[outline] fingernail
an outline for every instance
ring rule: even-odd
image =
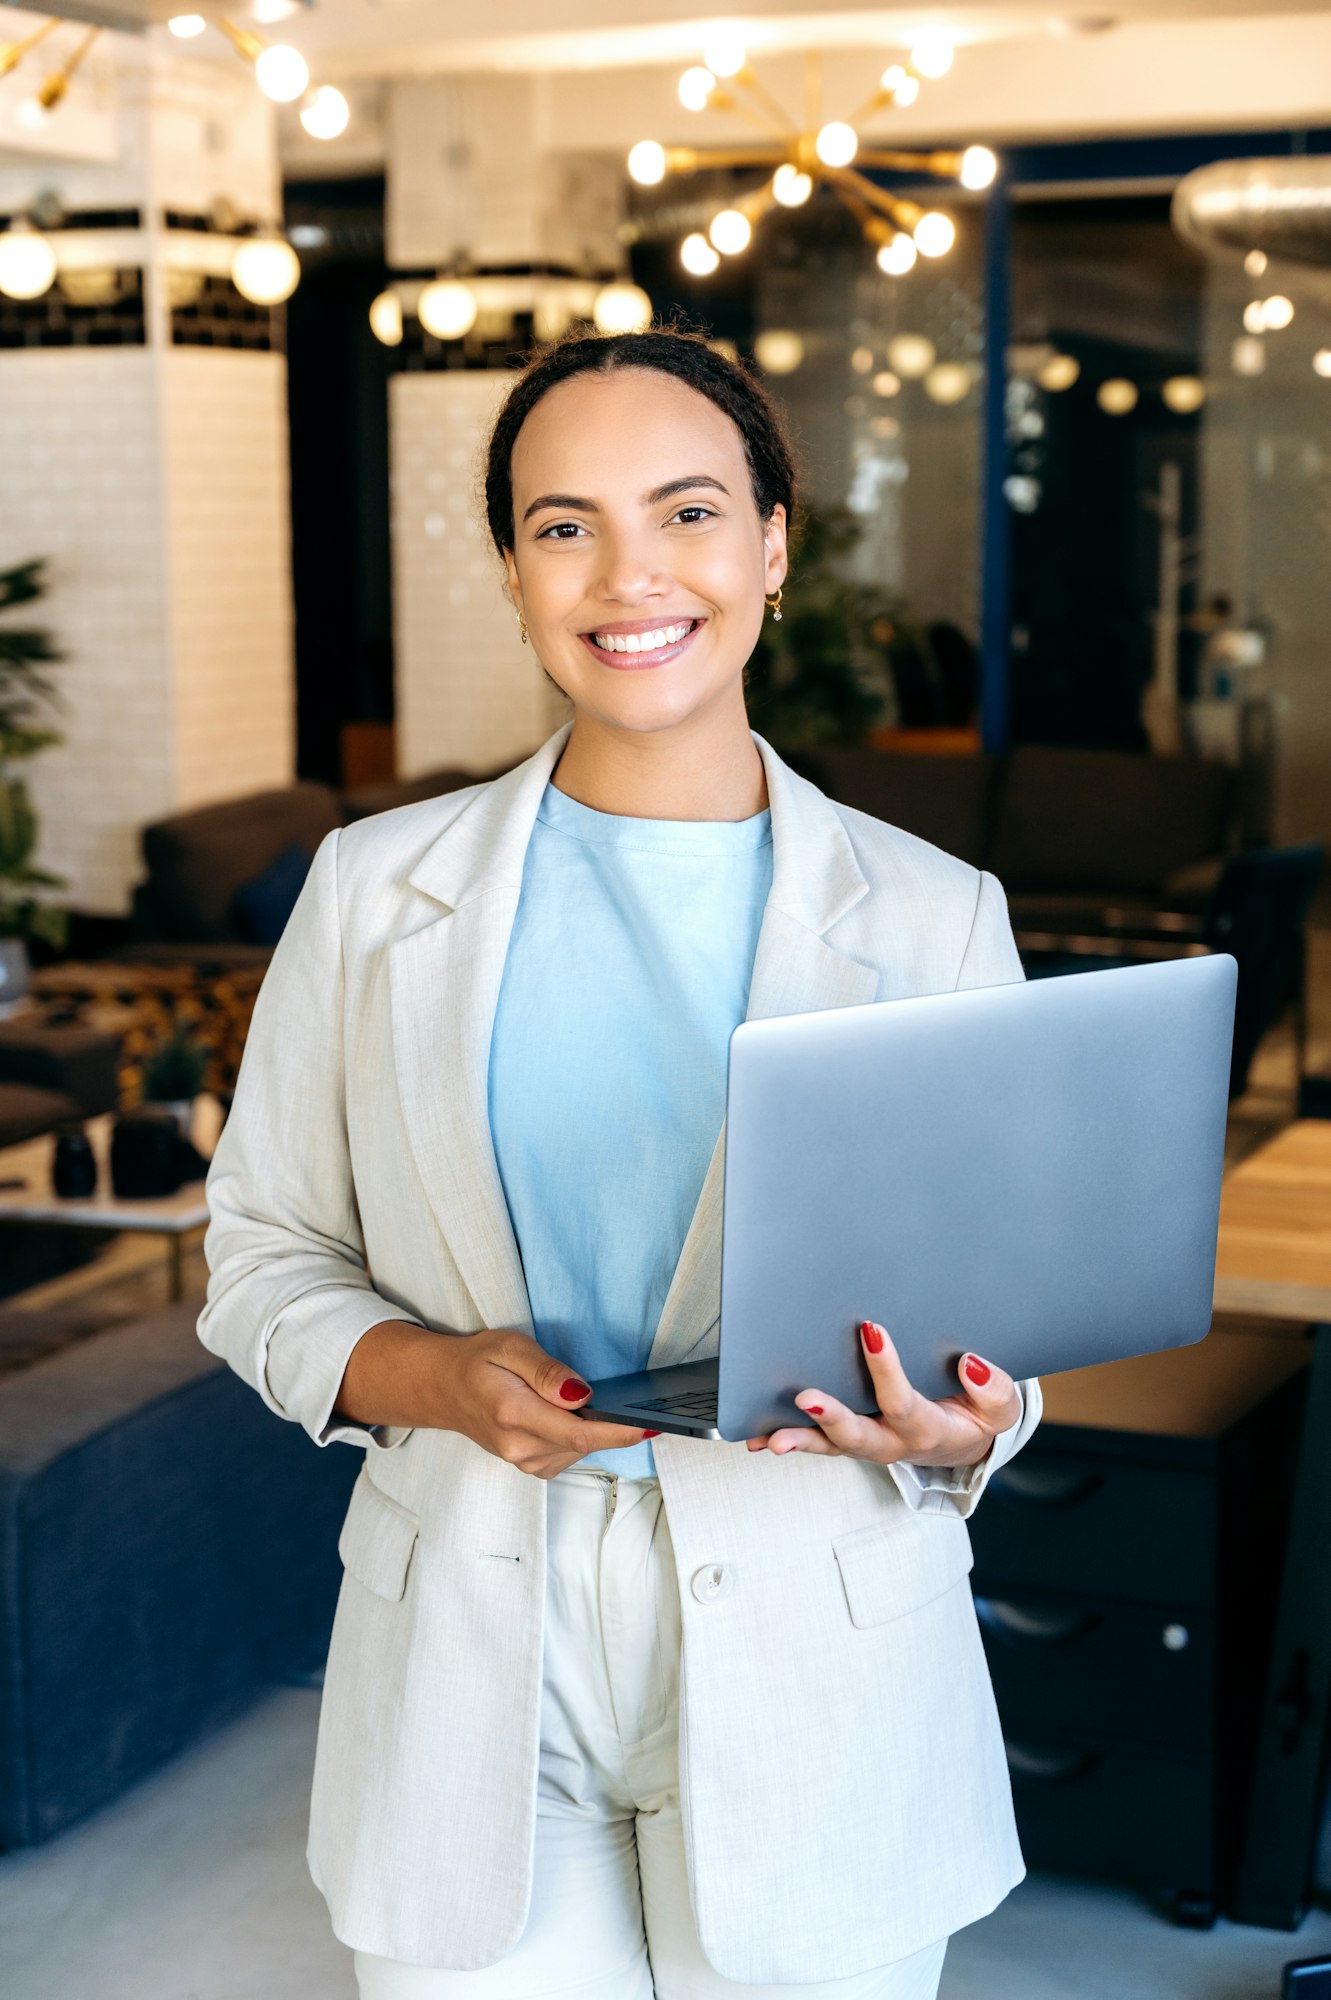
[[[648,1439],[657,1437],[662,1434],[659,1430],[644,1430],[643,1435],[644,1439]]]
[[[977,1356],[972,1354],[967,1356],[964,1365],[964,1371],[969,1380],[981,1387],[989,1381],[991,1373],[990,1367]]]
[[[576,1378],[569,1377],[561,1385],[559,1393],[562,1399],[570,1402],[578,1399],[589,1393],[589,1386]]]
[[[882,1332],[875,1323],[865,1321],[861,1325],[860,1332],[865,1345],[869,1352],[876,1354],[881,1352],[883,1348],[883,1341]]]
[[[824,1413],[824,1406],[812,1405],[803,1406],[807,1413],[820,1418]]]

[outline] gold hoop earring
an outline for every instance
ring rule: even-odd
[[[521,612],[516,613],[520,634],[521,643],[525,645],[529,642],[529,636],[525,618]]]
[[[782,595],[782,590],[779,585],[773,598],[764,598],[765,606],[772,610],[774,622],[780,622],[782,615],[781,607]]]

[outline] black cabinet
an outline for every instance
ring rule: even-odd
[[[1278,1587],[1303,1373],[1296,1340],[1215,1333],[1198,1347],[1047,1382],[1048,1418],[1019,1458],[994,1477],[971,1523],[976,1607],[1003,1724],[1022,1845],[1029,1865],[1131,1880],[1171,1891],[1183,1919],[1205,1923],[1223,1906],[1232,1885]]]

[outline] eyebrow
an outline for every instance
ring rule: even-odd
[[[729,497],[729,491],[719,479],[709,475],[698,475],[675,479],[651,490],[642,496],[643,504],[656,504],[682,492],[702,488],[714,489]],[[524,523],[541,509],[556,508],[594,514],[600,511],[596,503],[589,499],[567,494],[547,494],[532,501],[521,517]]]

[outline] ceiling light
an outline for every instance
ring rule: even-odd
[[[754,355],[760,367],[767,373],[780,375],[794,372],[802,364],[805,353],[804,341],[797,332],[781,329],[773,329],[760,332],[754,341]]]
[[[1108,378],[1100,383],[1096,393],[1099,406],[1105,413],[1117,416],[1127,414],[1134,409],[1139,399],[1139,392],[1135,384],[1126,378]]]
[[[747,216],[739,209],[731,208],[720,211],[709,224],[708,235],[715,249],[725,255],[737,255],[748,247],[752,236],[752,227]]]
[[[901,379],[893,370],[882,370],[874,374],[871,385],[875,394],[884,398],[891,398],[901,391]]]
[[[317,88],[302,106],[299,114],[301,123],[307,134],[316,139],[326,141],[339,137],[347,128],[350,118],[350,107],[344,94],[334,86],[322,85]]]
[[[997,156],[988,147],[973,145],[965,149],[962,156],[960,175],[961,184],[969,190],[979,190],[991,185],[996,177],[998,166]]]
[[[28,130],[36,130],[45,125],[49,116],[47,108],[35,95],[21,100],[17,108],[16,119],[21,127]]]
[[[1331,380],[1331,347],[1323,347],[1315,352],[1312,361],[1314,372],[1320,377]]]
[[[716,85],[716,78],[710,70],[701,66],[694,66],[685,70],[679,79],[678,94],[681,105],[688,110],[699,111],[705,108]]]
[[[1243,325],[1249,334],[1259,334],[1265,330],[1266,324],[1265,310],[1263,302],[1254,300],[1245,305],[1243,313]]]
[[[954,46],[951,36],[943,29],[927,29],[918,38],[911,51],[911,64],[920,75],[932,79],[942,78],[950,69],[954,59]]]
[[[252,18],[263,25],[272,25],[288,17],[299,10],[300,0],[252,0],[250,11]]]
[[[663,180],[666,169],[666,155],[663,147],[655,140],[643,140],[633,146],[628,155],[627,165],[629,174],[634,181],[642,185],[655,185]]]
[[[0,293],[15,300],[30,300],[39,297],[49,290],[55,278],[57,265],[54,251],[48,239],[27,222],[19,220],[0,236]]]
[[[854,158],[858,148],[858,138],[853,126],[843,121],[834,120],[823,125],[816,135],[815,150],[819,159],[827,166],[835,168],[848,166]]]
[[[1295,309],[1292,301],[1284,295],[1277,294],[1269,297],[1262,303],[1262,308],[1265,324],[1268,329],[1280,330],[1290,325],[1295,313]]]
[[[777,202],[789,208],[800,206],[809,199],[813,185],[811,176],[788,162],[777,168],[772,181],[772,193]]]
[[[1235,339],[1231,347],[1231,365],[1233,372],[1241,376],[1252,377],[1264,372],[1266,362],[1265,346],[1261,339],[1247,334]]]
[[[872,369],[874,364],[874,356],[872,348],[866,345],[860,345],[853,350],[850,356],[850,366],[855,372],[863,374],[869,373]]]
[[[918,252],[916,243],[911,236],[902,231],[897,231],[888,242],[881,245],[876,254],[876,260],[880,269],[889,276],[900,276],[912,269],[917,261]]]
[[[236,289],[250,302],[263,305],[277,305],[292,295],[300,279],[300,264],[295,252],[282,237],[269,235],[245,240],[238,246],[232,259],[231,276]]]
[[[685,269],[694,276],[710,276],[720,264],[720,257],[704,235],[695,231],[686,237],[680,247],[680,260]]]
[[[953,405],[963,400],[970,390],[972,377],[969,370],[963,363],[943,361],[938,363],[930,369],[924,378],[924,389],[929,398],[940,405]]]
[[[195,13],[172,16],[167,23],[168,30],[174,36],[183,40],[195,39],[206,31],[207,23],[202,15]]]
[[[1167,379],[1162,386],[1162,398],[1168,408],[1177,414],[1191,414],[1200,409],[1206,399],[1206,388],[1204,382],[1196,376],[1182,375]]]
[[[401,302],[396,292],[388,288],[375,297],[369,309],[369,323],[376,338],[385,346],[394,347],[400,345],[405,335]]]
[[[275,44],[262,50],[255,59],[255,74],[260,90],[273,102],[290,103],[301,97],[309,86],[310,74],[307,61],[296,48],[284,44]]]
[[[738,35],[732,30],[717,30],[704,44],[702,52],[704,65],[715,77],[728,78],[735,76],[746,66],[746,50]]]
[[[1268,260],[1266,253],[1259,249],[1253,249],[1248,252],[1244,259],[1243,267],[1248,276],[1259,277],[1264,274],[1267,268]]]
[[[941,211],[929,211],[920,217],[913,230],[913,237],[916,248],[923,255],[934,258],[944,255],[953,247],[956,235],[955,226],[950,217]]]
[[[628,282],[614,282],[604,286],[597,292],[593,304],[593,320],[598,330],[604,334],[619,334],[642,331],[650,325],[653,312],[652,302],[645,289]]]
[[[417,316],[428,333],[441,340],[461,338],[473,327],[477,316],[477,301],[472,289],[459,279],[438,279],[425,286],[417,302]]]
[[[1073,386],[1080,376],[1080,364],[1072,355],[1061,353],[1053,353],[1036,370],[1036,379],[1041,387],[1050,392],[1059,393]]]
[[[937,357],[934,343],[926,336],[908,332],[896,335],[887,345],[887,357],[894,371],[904,379],[918,379],[924,376],[934,364]]]

